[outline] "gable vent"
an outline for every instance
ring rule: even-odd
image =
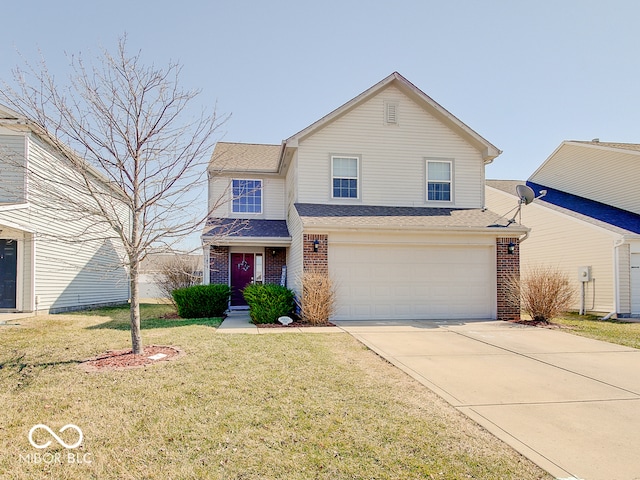
[[[385,103],[385,120],[387,124],[398,124],[398,105],[395,103]]]

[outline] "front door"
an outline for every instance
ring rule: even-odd
[[[255,255],[252,253],[231,253],[231,286],[232,290],[231,297],[231,306],[246,306],[247,304],[242,294],[242,291],[246,286],[254,281],[254,273]]]
[[[0,241],[0,309],[16,309],[16,291],[17,269],[17,242],[14,240],[8,240],[4,239]]]

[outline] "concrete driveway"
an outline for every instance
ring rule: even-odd
[[[437,393],[455,407],[556,477],[592,480],[617,480],[640,479],[640,350],[589,339],[554,330],[493,321],[429,321],[349,322],[341,321],[338,325],[373,350]]]

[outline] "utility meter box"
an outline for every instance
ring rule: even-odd
[[[578,273],[579,281],[583,282],[587,282],[591,281],[591,266],[582,266],[578,268]]]

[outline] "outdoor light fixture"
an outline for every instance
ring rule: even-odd
[[[274,250],[273,248],[271,253],[273,257],[275,257],[277,252],[276,252],[275,248]]]
[[[508,249],[507,248],[508,254],[514,254],[515,250],[515,244],[513,242],[509,242]]]
[[[320,244],[319,240],[316,239],[313,243],[313,250],[316,254],[319,250],[319,244]]]

